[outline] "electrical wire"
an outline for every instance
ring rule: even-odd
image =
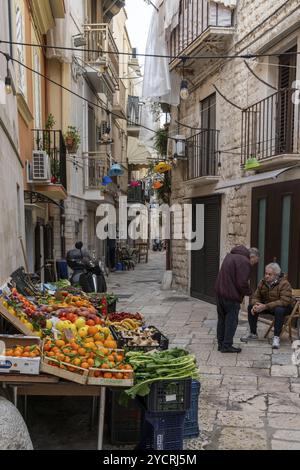
[[[157,131],[141,124],[137,124],[137,123],[121,116],[117,114],[105,107],[86,98],[85,98],[74,91],[57,82],[38,71],[37,71],[26,65],[22,62],[1,51],[0,50],[0,54],[12,61],[17,63],[23,67],[31,72],[36,74],[53,84],[57,86],[75,96],[85,102],[100,109],[110,115],[120,120],[126,121],[127,123],[139,128],[144,129],[155,134]],[[171,137],[169,138],[172,140],[176,140]],[[99,100],[98,96],[96,100]]]
[[[208,59],[212,60],[217,59],[255,59],[261,57],[276,57],[285,56],[300,55],[300,51],[292,52],[294,51],[286,51],[288,52],[268,53],[251,53],[231,55],[215,55],[211,56],[207,55],[195,56],[192,57],[183,55],[164,55],[158,54],[136,53],[136,56],[158,58],[174,60],[177,59],[186,61],[189,60],[204,60]],[[54,49],[72,51],[76,51],[92,53],[99,53],[99,49],[88,49],[71,47],[59,46],[53,46],[21,42],[2,40],[0,40],[0,44],[19,45],[27,47],[36,47],[46,49]],[[100,50],[102,54],[108,54],[128,56],[132,57],[132,52],[120,52]]]

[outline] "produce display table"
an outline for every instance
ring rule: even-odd
[[[105,397],[106,387],[102,386],[82,385],[61,380],[57,377],[53,377],[48,375],[43,374],[38,376],[22,375],[10,375],[0,375],[0,382],[4,388],[12,388],[14,405],[17,406],[18,402],[18,396],[25,396],[25,415],[26,417],[27,399],[28,396],[75,396],[73,397],[84,396],[99,398],[98,436],[98,441],[97,450],[102,450],[103,446],[104,421],[105,417]],[[95,405],[95,401],[93,401],[93,414],[94,416]]]

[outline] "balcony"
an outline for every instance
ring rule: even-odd
[[[126,89],[124,84],[123,84],[122,80],[119,80],[119,88],[113,96],[113,107],[112,112],[120,116],[121,119],[126,118]]]
[[[144,204],[145,202],[145,195],[142,186],[138,187],[132,187],[128,188],[127,198],[129,204]]]
[[[101,197],[103,196],[101,189],[103,189],[102,182],[103,177],[107,175],[110,167],[110,158],[106,152],[89,152],[83,154],[84,170],[84,183],[85,199],[92,201],[99,202]]]
[[[188,183],[188,185],[209,184],[217,183],[219,180],[218,172],[219,162],[219,131],[211,129],[203,129],[201,132],[187,139],[186,143],[187,155],[188,159],[187,162],[185,179]]]
[[[226,50],[234,32],[233,22],[234,16],[234,10],[219,3],[208,0],[181,0],[179,15],[179,24],[173,31],[171,35],[169,47],[171,55],[175,57],[180,56],[188,57],[192,59],[195,55],[220,54]],[[175,58],[170,63],[170,69],[172,70],[181,65],[182,61],[180,58]],[[193,61],[189,60],[187,64],[189,68],[193,68]],[[200,62],[202,67],[204,60],[196,61],[196,65]]]
[[[255,157],[259,161],[261,170],[279,168],[289,164],[298,163],[300,159],[299,130],[299,107],[293,104],[293,96],[294,90],[288,89],[283,89],[249,107],[242,112],[242,147],[241,166],[244,167],[248,159]]]
[[[28,167],[28,182],[33,185],[36,192],[43,194],[50,198],[58,200],[66,199],[67,195],[67,181],[66,158],[66,148],[62,132],[59,130],[49,130],[44,129],[40,130],[33,130],[34,150],[41,152],[40,169],[43,173],[43,180],[38,178],[34,173],[36,162],[29,162]]]
[[[84,24],[84,31],[85,49],[89,49],[85,54],[86,71],[91,82],[97,92],[100,93],[102,89],[100,83],[99,77],[102,76],[106,83],[110,88],[113,93],[119,86],[119,54],[117,46],[115,42],[108,24],[104,23],[98,24]]]
[[[140,101],[140,98],[136,96],[129,96],[128,99],[127,109],[128,129],[128,135],[132,137],[137,137],[139,136],[141,121],[142,105]]]

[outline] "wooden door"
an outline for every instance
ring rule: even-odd
[[[196,204],[204,204],[205,208],[204,217],[204,245],[201,250],[192,252],[191,261],[191,296],[211,303],[215,303],[215,295],[214,288],[216,279],[219,271],[220,257],[220,237],[221,199],[217,195],[216,197],[211,197],[196,199],[193,202],[193,230],[195,230],[195,224]]]
[[[257,270],[253,278],[253,283],[256,284],[263,277],[265,265],[272,262],[277,262],[281,265],[282,269],[287,275],[294,288],[300,287],[300,221],[299,217],[300,205],[299,193],[300,189],[300,180],[275,184],[253,189],[252,194],[252,245],[258,247],[261,252],[261,259]]]

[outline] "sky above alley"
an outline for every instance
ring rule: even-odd
[[[139,53],[144,53],[145,51],[147,40],[150,22],[154,10],[152,6],[147,4],[144,0],[126,0],[126,9],[128,16],[127,27],[133,47],[137,48]],[[140,64],[144,64],[144,57],[139,57]]]

